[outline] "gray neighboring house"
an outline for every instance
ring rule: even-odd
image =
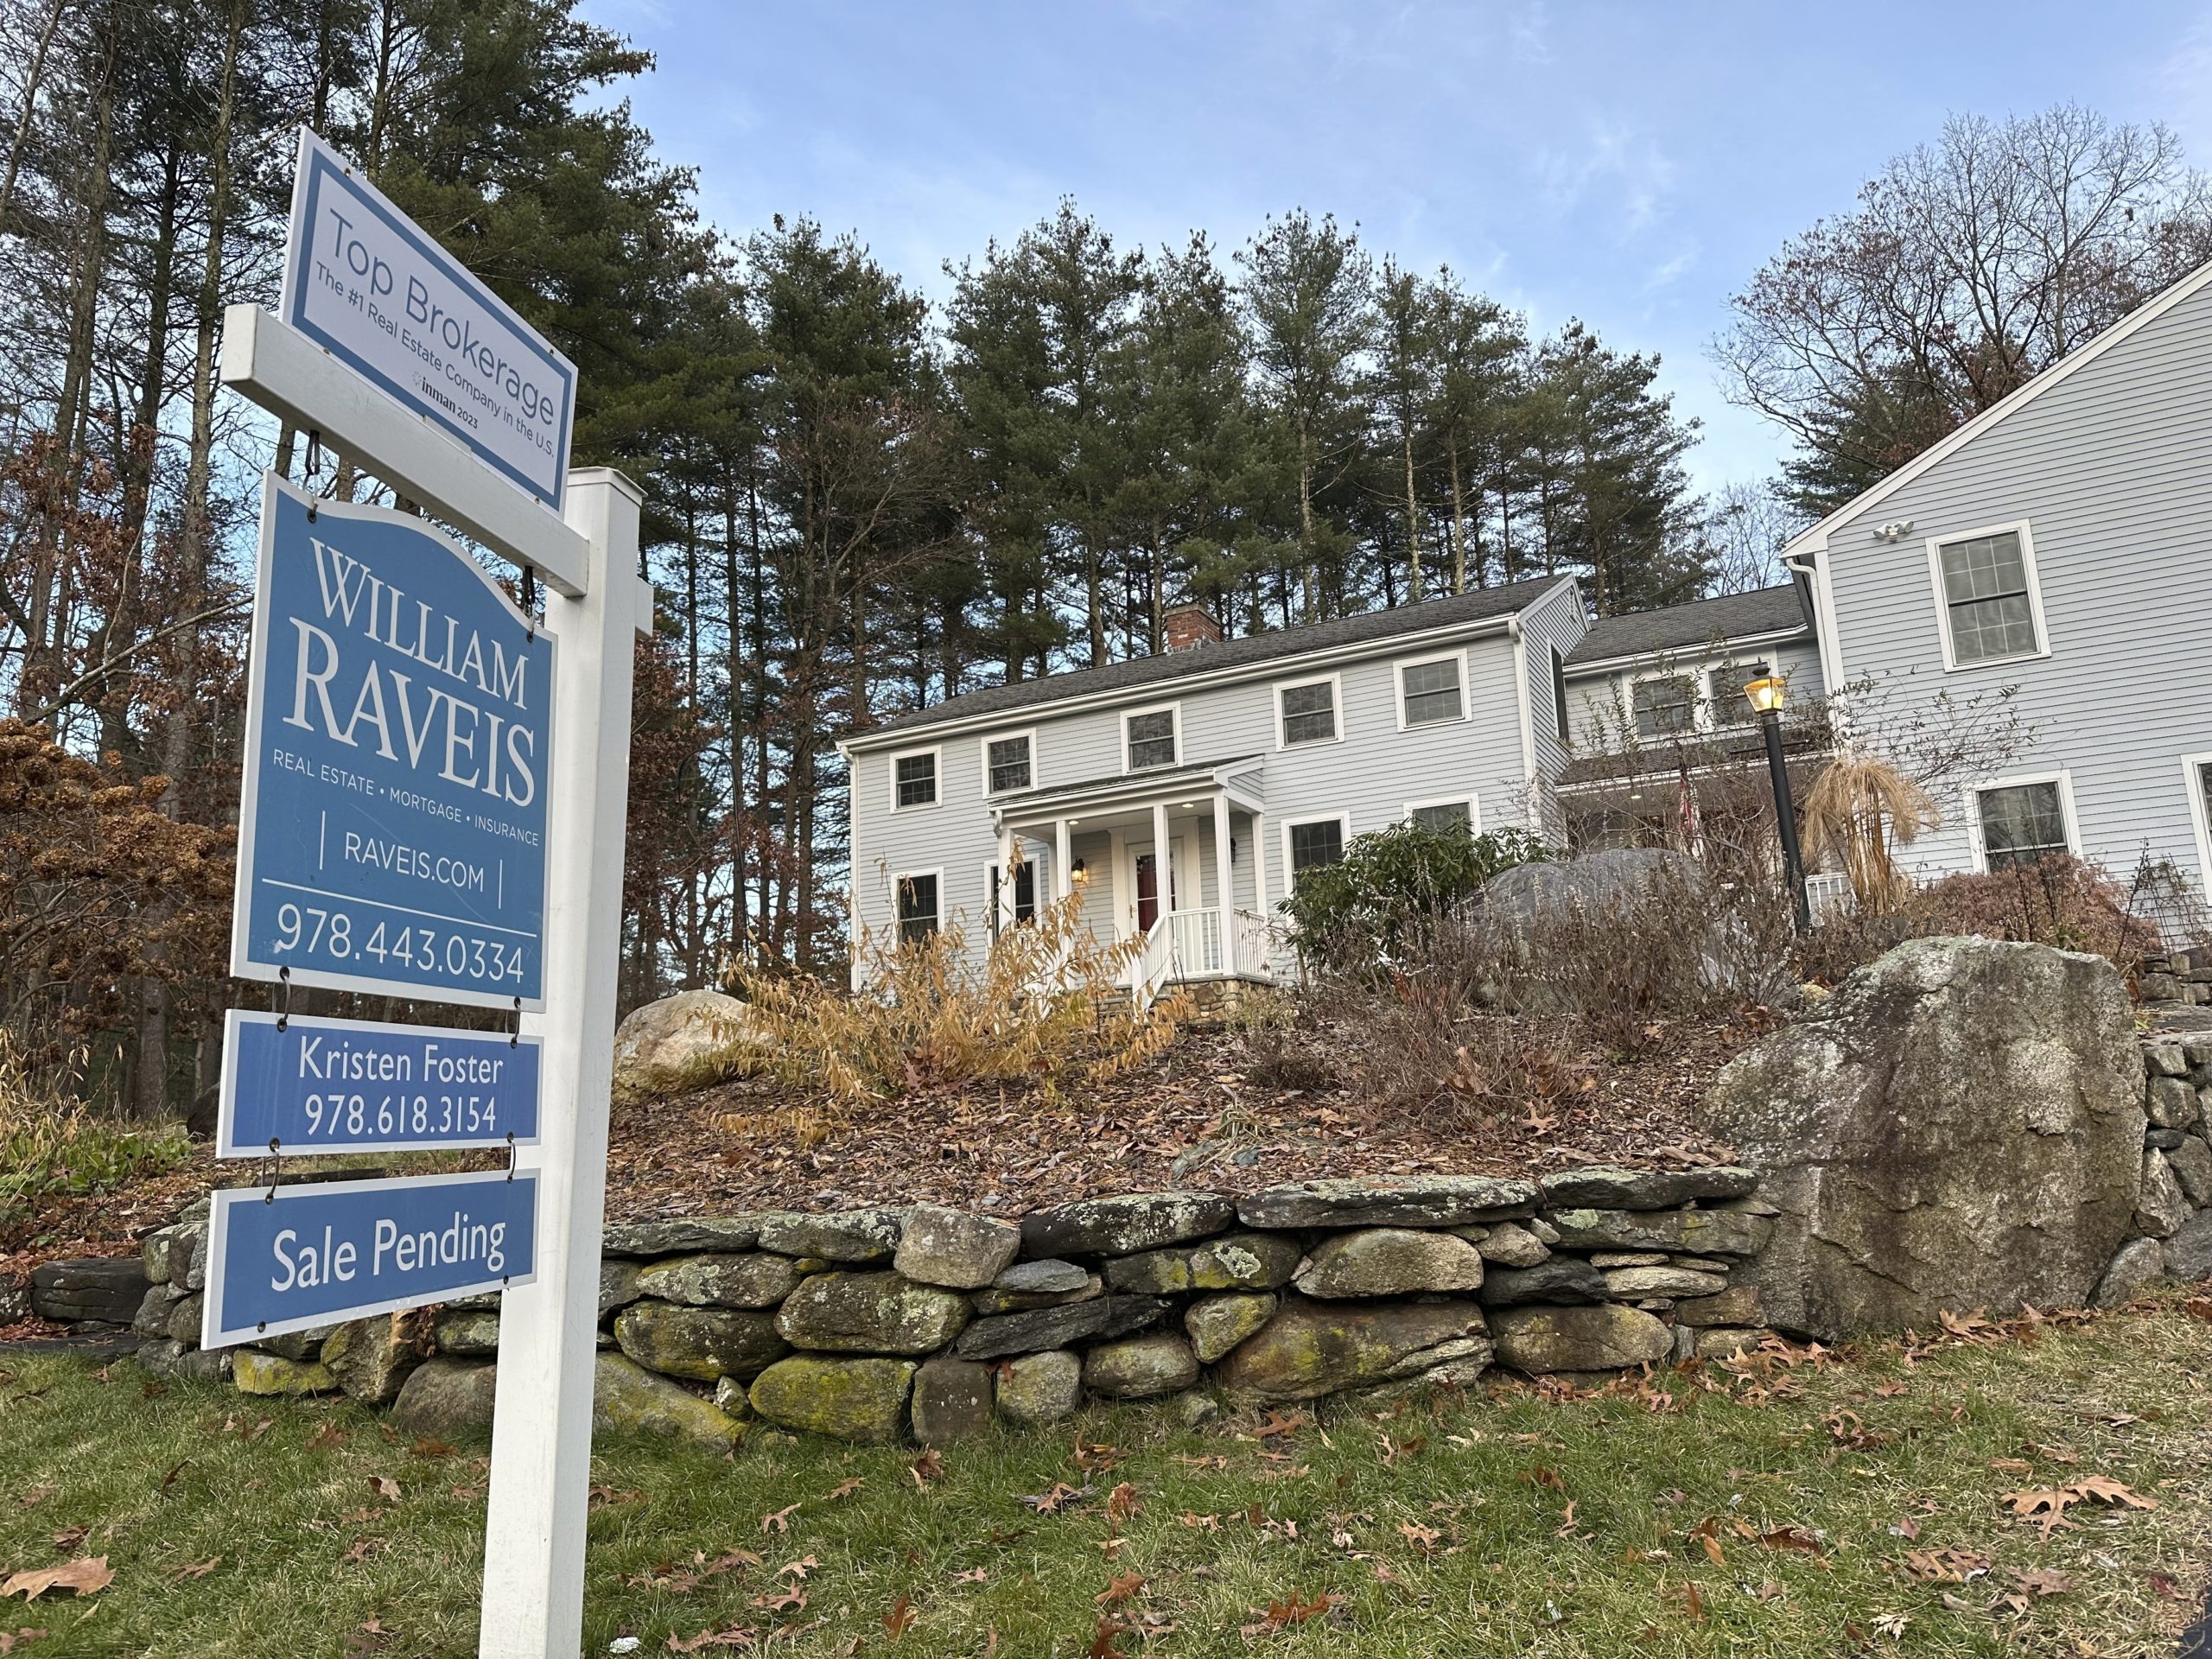
[[[2197,270],[1794,540],[1784,556],[1812,583],[1824,676],[1849,717],[1860,681],[1874,686],[1885,719],[1942,716],[1939,699],[1989,699],[2008,686],[2031,739],[2027,751],[1942,802],[1945,823],[1904,849],[1916,877],[1995,868],[2061,849],[2082,855],[2126,882],[2144,856],[2171,863],[2202,897],[2212,887],[2212,264]]]
[[[1206,612],[1190,607],[1172,613],[1163,653],[960,695],[842,741],[850,772],[854,936],[920,935],[958,924],[973,950],[1053,899],[1080,893],[1084,917],[1097,938],[1146,940],[1130,985],[1144,999],[1171,982],[1278,979],[1290,969],[1274,912],[1300,869],[1338,860],[1353,836],[1405,821],[1540,828],[1549,785],[1567,764],[1565,665],[1588,628],[1577,583],[1563,576],[1537,579],[1294,629],[1224,640]]]

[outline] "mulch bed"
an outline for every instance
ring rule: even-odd
[[[774,1084],[745,1078],[691,1096],[615,1108],[607,1205],[611,1220],[766,1209],[827,1210],[925,1199],[1010,1215],[1095,1196],[1192,1186],[1236,1195],[1290,1180],[1366,1174],[1491,1173],[1514,1176],[1594,1162],[1682,1166],[1727,1160],[1730,1152],[1694,1128],[1689,1110],[1719,1069],[1772,1023],[1755,1010],[1739,1020],[1672,1026],[1638,1058],[1622,1059],[1592,1048],[1573,1054],[1572,1090],[1516,1113],[1441,1101],[1381,1105],[1368,1077],[1388,1071],[1369,1028],[1353,1014],[1306,1019],[1274,1054],[1260,1055],[1234,1027],[1190,1027],[1160,1061],[1072,1101],[1050,1102],[1034,1092],[925,1086],[896,1101],[833,1115],[810,1111]]]
[[[1090,1197],[1188,1186],[1236,1195],[1287,1181],[1334,1176],[1471,1173],[1522,1175],[1594,1162],[1678,1166],[1726,1161],[1731,1153],[1695,1129],[1690,1109],[1720,1067],[1772,1024],[1757,1009],[1738,1020],[1671,1025],[1637,1058],[1612,1056],[1555,1027],[1574,1084],[1541,1101],[1503,1108],[1451,1100],[1389,1102],[1373,1079],[1397,1074],[1370,1023],[1353,1013],[1308,1014],[1265,1051],[1233,1026],[1193,1025],[1160,1059],[1110,1084],[1054,1101],[1038,1090],[924,1084],[895,1102],[834,1113],[811,1109],[765,1080],[740,1080],[692,1095],[616,1105],[613,1117],[607,1209],[610,1221],[769,1209],[825,1210],[931,1200],[1009,1216]],[[0,1278],[54,1257],[124,1253],[211,1185],[250,1185],[258,1166],[217,1164],[201,1142],[186,1165],[111,1193],[44,1201],[32,1215],[0,1230]]]

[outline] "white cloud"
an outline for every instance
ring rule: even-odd
[[[1631,236],[1653,224],[1675,183],[1677,170],[1652,137],[1611,118],[1595,116],[1589,120],[1586,141],[1580,151],[1539,150],[1534,162],[1538,181],[1548,204],[1560,216],[1576,212],[1593,192],[1606,190],[1615,194],[1623,213],[1622,235]]]

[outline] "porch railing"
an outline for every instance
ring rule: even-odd
[[[1174,976],[1172,932],[1167,916],[1159,918],[1146,935],[1144,950],[1135,963],[1131,988],[1132,999],[1139,1013],[1149,1008]]]
[[[1221,912],[1216,908],[1172,912],[1165,918],[1170,927],[1174,970],[1179,978],[1221,973],[1224,963]]]

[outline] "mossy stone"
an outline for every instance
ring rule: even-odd
[[[781,1360],[761,1371],[749,1389],[750,1402],[760,1417],[777,1425],[844,1440],[869,1444],[893,1444],[905,1437],[908,1402],[918,1366],[912,1361],[886,1358],[827,1358],[803,1354]]]

